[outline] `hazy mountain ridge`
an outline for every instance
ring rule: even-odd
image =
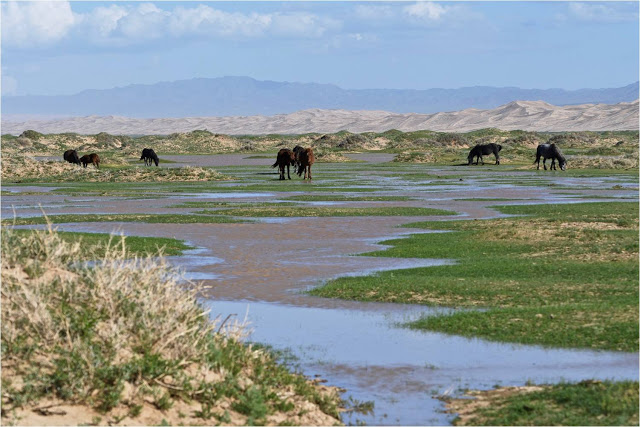
[[[372,89],[350,90],[329,84],[260,81],[247,77],[223,77],[219,78],[201,78],[145,85],[139,84],[105,90],[86,90],[74,95],[60,96],[18,96],[2,98],[2,110],[5,115],[60,115],[75,116],[98,115],[102,116],[113,115],[143,118],[267,115],[284,114],[308,109],[381,110],[398,113],[413,113],[430,114],[445,111],[456,111],[470,108],[489,109],[517,100],[544,101],[557,106],[591,103],[607,103],[630,102],[638,98],[639,86],[638,82],[619,88],[567,90],[559,89],[522,89],[514,87],[494,87],[480,86],[455,89],[404,90],[388,89]]]
[[[205,129],[215,133],[232,134],[297,134],[314,132],[331,133],[346,130],[353,132],[383,132],[390,129],[397,129],[403,131],[428,130],[447,132],[463,132],[490,127],[505,130],[552,131],[581,131],[638,130],[639,118],[639,104],[637,100],[629,103],[607,104],[589,104],[570,106],[555,106],[542,101],[515,101],[490,110],[470,109],[432,114],[401,114],[384,111],[359,111],[312,109],[298,111],[290,114],[246,116],[214,117],[162,118],[145,119],[116,116],[91,116],[52,120],[38,120],[13,122],[2,119],[2,133],[19,134],[28,128],[44,133],[54,133],[73,132],[83,134],[95,134],[101,132],[132,135],[153,134],[159,135]]]

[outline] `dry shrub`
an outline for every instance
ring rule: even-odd
[[[592,156],[573,156],[568,158],[567,167],[579,169],[591,168],[600,169],[637,169],[639,165],[638,157],[631,155],[624,155],[620,156],[610,156],[606,157]]]
[[[317,162],[332,163],[337,163],[350,162],[354,161],[339,153],[318,151],[314,154]]]
[[[59,351],[91,350],[86,345],[83,326],[95,331],[90,343],[111,351],[123,362],[134,356],[137,348],[145,348],[164,357],[189,361],[198,360],[205,344],[205,338],[215,327],[195,299],[202,286],[181,280],[180,273],[167,265],[162,257],[131,258],[125,248],[124,238],[108,245],[103,256],[94,264],[80,261],[93,255],[82,252],[80,243],[66,243],[50,228],[46,231],[35,231],[26,235],[17,233],[6,227],[2,233],[2,343],[12,349],[25,340],[37,347],[35,351],[44,355]],[[73,314],[95,315],[94,325],[74,325]],[[94,359],[91,354],[86,354],[86,360]]]
[[[75,182],[79,181],[92,182],[162,182],[173,181],[182,182],[222,180],[229,179],[215,170],[198,167],[162,168],[148,168],[143,166],[119,169],[97,169],[91,165],[86,168],[65,162],[55,161],[37,161],[31,157],[14,154],[10,156],[3,156],[1,176],[3,180],[11,181],[22,180],[34,180],[50,182]]]
[[[180,272],[167,265],[162,257],[138,258],[127,252],[124,239],[113,239],[98,251],[76,243],[65,242],[50,226],[47,230],[22,233],[9,228],[2,229],[1,255],[2,301],[1,311],[3,407],[2,424],[29,416],[33,408],[44,403],[83,405],[121,420],[129,413],[128,423],[140,424],[131,413],[138,407],[151,414],[141,424],[154,425],[165,419],[176,425],[185,419],[187,424],[211,425],[210,417],[217,416],[227,424],[245,425],[254,423],[333,424],[338,423],[337,406],[341,400],[334,389],[321,388],[300,375],[292,374],[276,363],[268,352],[240,343],[246,332],[243,325],[218,318],[211,320],[209,313],[197,302],[204,286],[183,280]]]
[[[416,152],[400,153],[394,158],[393,162],[418,163],[434,163],[439,159],[434,152],[422,152],[420,153]]]

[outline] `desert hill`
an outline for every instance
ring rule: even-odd
[[[2,133],[17,135],[30,128],[42,133],[56,133],[73,132],[83,134],[95,134],[101,132],[128,135],[160,135],[204,129],[214,132],[233,135],[248,134],[262,135],[267,134],[298,134],[314,132],[331,133],[346,130],[356,133],[367,132],[383,132],[390,129],[405,131],[428,130],[443,132],[465,132],[485,128],[497,128],[502,130],[551,131],[574,131],[637,130],[639,126],[639,105],[637,101],[614,104],[589,104],[565,106],[555,106],[542,101],[514,101],[491,110],[469,109],[431,114],[397,113],[382,111],[360,111],[309,109],[288,114],[245,116],[166,118],[145,119],[114,116],[92,116],[47,120],[12,121],[2,118]]]

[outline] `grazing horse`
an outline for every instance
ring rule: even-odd
[[[99,156],[95,153],[90,153],[92,154],[82,156],[79,160],[80,160],[85,168],[87,167],[87,164],[91,163],[97,168],[99,168],[99,165],[100,161]]]
[[[565,158],[557,146],[553,143],[549,144],[542,144],[537,147],[536,155],[536,159],[533,163],[537,163],[537,169],[539,170],[540,157],[543,157],[543,162],[544,170],[547,170],[546,163],[546,159],[551,158],[552,160],[550,170],[557,170],[555,163],[557,159],[560,166],[561,170],[566,170],[566,166],[567,162]]]
[[[280,180],[285,180],[284,173],[286,166],[287,170],[287,176],[290,181],[290,165],[293,165],[295,168],[296,161],[296,157],[293,151],[286,148],[284,148],[278,151],[276,162],[271,166],[274,167],[279,166]]]
[[[157,167],[159,164],[159,159],[157,155],[153,149],[145,148],[144,148],[142,152],[142,154],[139,160],[144,160],[145,164],[145,166],[151,166],[153,161]]]
[[[482,145],[479,144],[472,148],[468,156],[468,165],[471,165],[475,156],[476,158],[476,165],[478,165],[478,161],[482,162],[482,166],[484,163],[482,157],[483,155],[494,154],[496,161],[495,165],[499,165],[500,163],[499,153],[502,148],[500,144],[491,143]]]
[[[77,151],[75,150],[68,150],[64,152],[63,157],[64,160],[70,163],[80,165],[81,162],[80,162]]]
[[[312,180],[311,173],[311,167],[315,160],[315,157],[312,148],[306,148],[299,151],[296,159],[298,165],[298,169],[297,174],[301,177],[304,171],[304,179]]]

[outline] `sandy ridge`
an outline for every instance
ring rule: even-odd
[[[289,114],[262,116],[199,117],[143,119],[114,116],[92,116],[47,120],[10,121],[6,119],[2,120],[2,133],[19,134],[28,128],[44,133],[74,132],[84,134],[107,132],[113,134],[168,134],[176,132],[187,132],[198,129],[207,129],[213,132],[228,134],[296,134],[313,132],[330,133],[346,130],[353,132],[383,132],[390,129],[405,131],[428,130],[447,132],[464,132],[491,127],[507,130],[548,131],[576,131],[637,130],[639,126],[639,104],[638,100],[629,103],[607,104],[587,104],[567,106],[556,106],[540,101],[515,101],[490,110],[467,109],[459,111],[430,114],[402,114],[383,111],[359,111],[308,109]]]

